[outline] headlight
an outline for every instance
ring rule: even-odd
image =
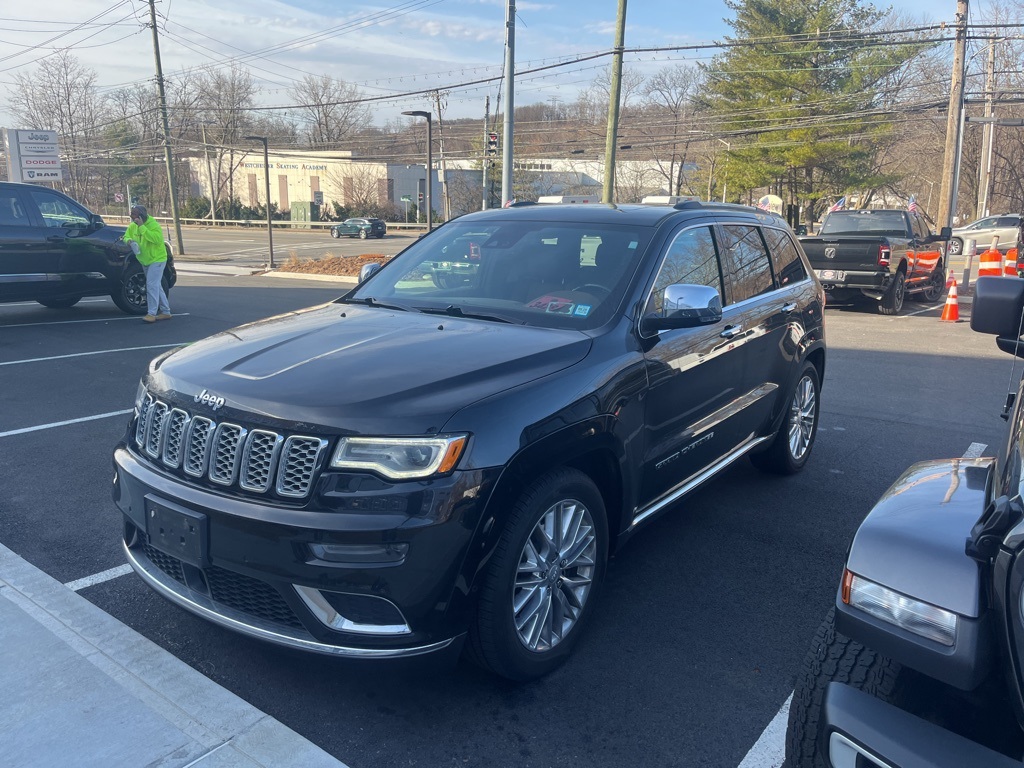
[[[957,631],[957,614],[909,597],[863,578],[847,570],[844,574],[842,589],[842,601],[877,618],[918,635],[950,647],[955,644]]]
[[[142,403],[146,393],[146,388],[144,382],[140,380],[135,398],[134,404],[137,412],[141,407]]]
[[[466,434],[443,437],[422,438],[372,437],[347,437],[340,440],[331,462],[331,467],[337,469],[351,469],[376,472],[390,479],[399,480],[424,478],[451,471],[456,465],[467,440]]]

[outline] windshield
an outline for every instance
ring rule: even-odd
[[[384,304],[408,310],[434,312],[543,327],[589,329],[608,321],[618,306],[652,233],[648,228],[566,222],[512,220],[504,222],[487,221],[476,223],[468,219],[451,222],[414,244],[343,300]]]
[[[871,236],[902,235],[907,232],[907,223],[902,211],[869,211],[841,211],[828,214],[818,235],[856,235]]]

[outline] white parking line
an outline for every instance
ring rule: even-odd
[[[781,768],[785,758],[785,739],[789,710],[792,699],[792,693],[741,762],[738,768]]]
[[[135,316],[126,316],[122,317],[117,317],[93,319],[81,320],[55,321],[33,323],[0,325],[0,328],[19,328],[46,325],[86,323],[122,321],[132,321],[141,322],[141,317]],[[173,317],[180,317],[189,316],[191,313],[174,313]]]
[[[102,583],[127,574],[132,572],[131,566],[127,564],[123,565],[67,583],[63,585],[76,592],[87,587]]]
[[[35,358],[11,361],[0,362],[0,366],[4,366],[29,363],[58,360],[77,357],[114,353],[145,350],[159,349],[180,346],[189,342],[175,343],[114,349],[70,354],[55,356]]]
[[[35,426],[0,432],[0,438],[60,427],[85,422],[118,416],[126,415],[132,413],[133,409],[126,409],[102,414]]]

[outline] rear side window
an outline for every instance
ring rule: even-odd
[[[782,230],[766,228],[762,231],[768,244],[777,281],[780,286],[785,286],[805,279],[807,274],[797,246],[790,235]]]
[[[924,240],[928,238],[931,233],[927,224],[921,216],[917,215],[912,215],[911,218],[914,236],[919,239]]]
[[[710,286],[722,293],[722,288],[717,250],[711,227],[699,227],[686,230],[678,234],[670,245],[661,266],[644,314],[651,313],[661,314],[663,307],[663,296],[665,288],[674,284],[689,284]]]
[[[774,288],[769,256],[758,227],[747,225],[729,224],[722,225],[723,239],[722,268],[725,285],[724,305],[734,304],[770,291]]]
[[[0,191],[0,226],[30,226],[29,220],[18,195],[13,192],[4,192]]]

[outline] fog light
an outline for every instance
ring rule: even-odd
[[[957,631],[957,615],[951,612],[901,594],[857,575],[847,570],[844,574],[842,589],[842,601],[881,620],[899,627],[907,631],[950,647],[955,644]]]
[[[312,543],[307,546],[315,559],[336,564],[349,564],[360,567],[397,565],[404,562],[409,547],[408,543],[362,544],[330,544]]]
[[[319,590],[299,585],[294,586],[299,596],[312,613],[321,623],[334,630],[365,634],[384,635],[395,635],[410,634],[411,630],[397,607],[392,603],[384,598],[366,595],[350,595]],[[347,612],[354,618],[344,615],[339,609],[346,601],[350,604]],[[376,607],[359,609],[358,602],[369,604],[378,603]]]

